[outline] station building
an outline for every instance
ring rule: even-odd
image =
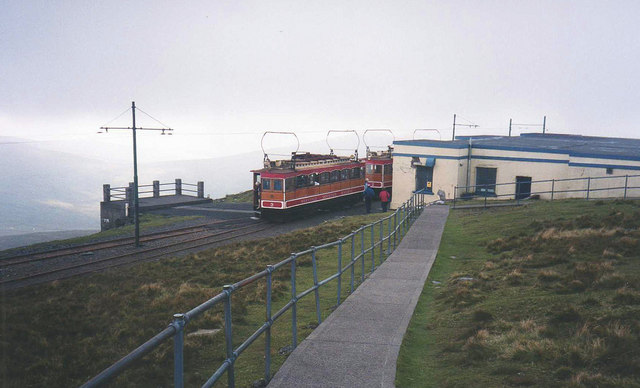
[[[449,199],[479,195],[494,199],[506,199],[525,198],[535,194],[543,199],[582,198],[640,197],[640,139],[596,137],[575,135],[530,133],[512,137],[491,136],[458,137],[451,141],[421,140],[406,140],[394,141],[392,207],[397,207],[409,198],[413,192],[419,191],[428,195],[427,200],[437,200],[439,190]]]

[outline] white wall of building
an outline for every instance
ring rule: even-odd
[[[538,192],[542,199],[551,199],[551,191],[554,190],[553,199],[572,198],[586,198],[586,188],[590,188],[589,198],[600,198],[623,197],[625,193],[623,188],[626,180],[628,186],[640,187],[640,176],[625,178],[624,175],[640,175],[640,161],[608,158],[582,157],[572,157],[566,153],[522,151],[482,148],[472,148],[469,173],[467,178],[467,164],[468,148],[450,148],[429,146],[394,144],[394,173],[392,207],[397,207],[409,198],[415,189],[416,175],[416,168],[411,165],[414,157],[419,158],[420,163],[424,163],[427,157],[437,158],[433,170],[433,196],[427,196],[427,201],[436,200],[438,190],[444,190],[448,199],[453,199],[455,186],[464,187],[468,179],[470,185],[476,185],[476,167],[496,168],[496,183],[511,183],[496,186],[497,199],[513,199],[515,195],[515,184],[517,176],[530,177],[533,182],[531,189],[532,194]],[[636,189],[627,189],[626,197],[640,197],[640,188]],[[569,180],[575,178],[588,178],[594,178],[589,180]],[[607,166],[612,166],[611,174],[607,174]]]

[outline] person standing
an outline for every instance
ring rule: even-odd
[[[390,195],[386,189],[382,189],[379,194],[379,196],[381,204],[382,212],[387,212],[389,202],[390,198]]]
[[[371,187],[367,185],[363,193],[364,198],[365,202],[366,213],[370,213],[371,211],[371,204],[372,200],[375,196],[375,192],[374,191]]]

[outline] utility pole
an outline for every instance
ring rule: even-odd
[[[133,150],[134,184],[133,190],[134,200],[134,213],[135,235],[135,246],[140,248],[139,235],[139,196],[138,183],[137,160],[137,149],[136,130],[143,130],[162,131],[161,135],[165,135],[165,131],[169,132],[170,135],[173,129],[169,128],[136,128],[136,116],[135,114],[136,110],[135,101],[132,101],[131,107],[132,113],[132,127],[100,127],[100,129],[104,129],[107,133],[109,129],[121,129],[132,130],[133,140]]]
[[[456,126],[462,126],[466,127],[475,128],[479,127],[479,125],[473,124],[456,124],[456,114],[454,114],[453,121],[453,128],[452,141],[456,140],[455,139],[455,132]],[[465,120],[469,121],[466,119],[465,119]]]
[[[453,128],[452,141],[456,140],[455,139],[455,135],[456,119],[456,114],[454,114],[453,119]]]
[[[509,137],[511,137],[512,129],[512,120],[510,117],[509,130]]]

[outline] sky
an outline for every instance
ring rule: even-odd
[[[0,135],[25,139],[41,146],[105,160],[130,160],[132,135],[126,130],[97,135],[100,125],[131,126],[131,101],[142,110],[137,112],[137,126],[156,127],[165,125],[174,129],[173,136],[161,136],[155,132],[140,133],[138,140],[140,161],[199,159],[231,155],[259,149],[263,131],[295,131],[303,148],[323,144],[328,129],[356,130],[361,136],[366,128],[392,128],[396,139],[412,138],[416,128],[436,128],[443,139],[450,139],[454,113],[458,123],[479,126],[457,128],[457,134],[507,134],[510,118],[515,124],[514,133],[538,131],[545,115],[548,132],[639,138],[640,63],[640,1],[596,1],[459,1],[342,1],[139,1],[133,2],[0,0]],[[268,147],[291,147],[293,141],[276,136]],[[337,138],[335,147],[351,148],[348,137]],[[435,131],[420,133],[419,137],[440,138]]]

